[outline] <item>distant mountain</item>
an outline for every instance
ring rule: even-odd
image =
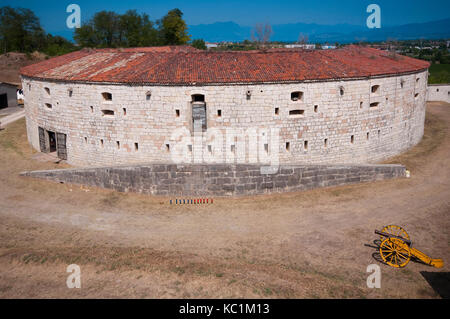
[[[450,38],[450,18],[442,20],[434,21],[423,23],[418,23],[396,26],[383,27],[379,29],[369,29],[365,26],[352,25],[348,24],[326,25],[300,23],[272,25],[273,30],[272,41],[284,41],[288,42],[297,41],[300,33],[308,36],[310,42],[316,42],[321,43],[328,42],[332,43],[337,42],[344,43],[353,42],[361,40],[368,41],[382,41],[390,38],[400,40],[417,39],[421,38],[428,39]],[[241,26],[233,22],[218,22],[210,24],[193,25],[189,26],[189,32],[193,39],[201,38],[209,42],[231,41],[235,42],[237,41],[250,40],[252,27],[248,26]]]

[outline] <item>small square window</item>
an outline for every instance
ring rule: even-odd
[[[291,100],[293,101],[297,101],[302,100],[303,96],[303,92],[299,91],[295,91],[297,92],[292,92],[291,95]]]
[[[112,101],[112,94],[108,92],[104,92],[103,91],[102,96],[105,101]]]

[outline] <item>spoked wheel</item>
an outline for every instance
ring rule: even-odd
[[[395,225],[387,225],[389,226],[385,226],[381,231],[382,232],[390,234],[397,236],[399,236],[405,239],[410,240],[410,238],[407,232],[402,227]],[[381,241],[382,241],[387,238],[384,236],[380,236]]]
[[[395,238],[391,237],[393,238],[388,238],[384,239],[380,245],[379,249],[381,257],[385,263],[393,267],[400,268],[406,266],[410,260],[411,256],[410,248],[405,242],[400,239]]]

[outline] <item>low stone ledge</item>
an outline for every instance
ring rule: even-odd
[[[233,196],[262,194],[304,190],[322,187],[343,185],[364,182],[369,182],[402,177],[406,176],[406,170],[403,165],[393,164],[341,165],[285,165],[281,166],[271,174],[261,170],[261,166],[254,164],[214,164],[210,165],[194,164],[173,165],[157,164],[144,165],[67,169],[22,172],[21,176],[45,179],[63,183],[88,185],[117,190],[121,192],[130,191],[147,194],[158,195],[197,196]]]

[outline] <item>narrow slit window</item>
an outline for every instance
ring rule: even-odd
[[[212,153],[212,146],[210,145],[208,145],[208,152],[211,153]]]
[[[353,145],[354,141],[354,135],[351,135],[350,141]]]
[[[217,110],[217,116],[220,117],[222,116],[222,110],[218,109],[220,110]]]
[[[151,92],[147,92],[146,95],[146,99],[148,102],[151,98]]]
[[[68,92],[69,97],[72,97],[73,93],[73,90],[71,89],[69,89]]]
[[[101,147],[105,146],[104,145],[104,141],[105,140],[101,139],[100,140]]]
[[[328,138],[324,139],[324,147],[326,148],[328,145],[328,139],[326,139]]]
[[[94,111],[94,107],[92,106],[90,106],[91,113],[95,112]]]
[[[318,111],[318,105],[314,105],[314,112],[317,113]]]
[[[341,86],[339,89],[340,95],[343,96],[344,94],[344,87]]]
[[[361,100],[360,105],[360,109],[364,108],[363,107],[363,102]]]
[[[165,144],[166,148],[166,151],[170,151],[170,144]]]
[[[118,149],[120,149],[120,141],[116,141],[117,150]]]
[[[308,148],[308,142],[306,139],[304,142],[304,149],[307,150]]]
[[[285,148],[287,149],[285,150],[289,152],[290,150],[290,142],[286,142]]]
[[[268,144],[264,144],[264,149],[267,154],[269,150]]]
[[[366,134],[366,139],[369,140],[370,134],[368,131]]]
[[[379,139],[380,135],[381,131],[379,130],[377,131],[378,137]]]
[[[139,150],[139,146],[137,142],[135,143],[134,144],[135,151],[138,151]]]
[[[275,115],[279,115],[279,109],[277,106],[274,111],[275,113]]]
[[[303,99],[303,92],[299,91],[296,91],[291,93],[291,100],[294,101],[299,101]]]
[[[180,115],[180,110],[178,109],[175,110],[176,114],[176,117],[179,117]]]
[[[235,145],[231,145],[231,149],[230,147],[232,153],[235,153]]]
[[[127,111],[126,108],[123,108],[123,115],[126,116],[127,115]]]
[[[296,110],[291,110],[289,111],[289,115],[293,116],[296,115],[304,115],[304,110],[300,109],[294,109]]]
[[[84,140],[86,144],[87,142],[87,137],[84,137]]]

